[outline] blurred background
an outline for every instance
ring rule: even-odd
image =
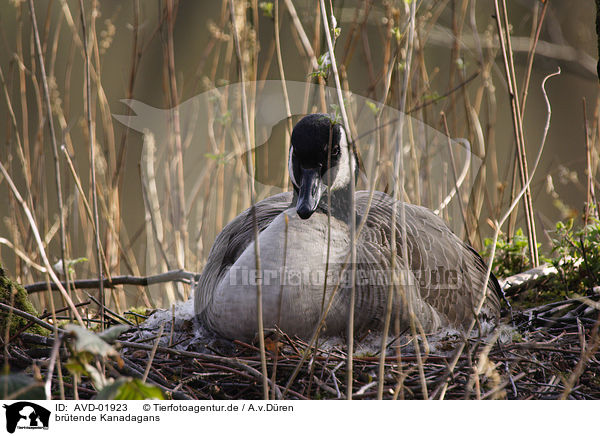
[[[339,111],[327,58],[324,30],[318,2],[303,0],[266,2],[252,1],[230,1],[98,1],[83,1],[90,60],[90,87],[98,196],[99,224],[104,268],[112,275],[151,275],[175,269],[200,272],[216,235],[228,221],[250,205],[241,105],[240,60],[248,86],[250,124],[258,200],[287,188],[286,162],[290,127],[302,113]],[[455,231],[479,250],[520,186],[509,89],[493,2],[469,0],[435,1],[416,1],[414,34],[409,39],[411,1],[326,1],[336,20],[335,52],[351,120],[351,129],[367,170],[358,187],[390,191],[397,111],[403,107],[410,120],[404,127],[403,157],[406,200],[436,209],[455,184],[447,153],[445,117],[458,173],[469,162],[467,177],[443,214]],[[531,187],[536,236],[544,251],[557,221],[581,218],[588,195],[586,142],[595,185],[598,166],[598,85],[594,3],[590,0],[576,2],[520,0],[507,4],[515,78],[523,113],[523,136],[530,169],[540,145],[548,113],[540,85],[544,77],[560,68],[562,74],[549,80],[546,88],[553,112],[545,149]],[[53,151],[29,2],[12,0],[0,4],[0,65],[2,76],[0,106],[0,159],[36,219],[51,264],[61,260],[60,225]],[[79,1],[35,0],[34,5],[50,97],[62,187],[67,261],[74,260],[71,279],[94,278],[97,274],[93,223],[85,204],[91,202],[90,131],[87,124],[85,66]],[[0,176],[0,264],[23,285],[45,280],[41,259],[29,223],[4,178]],[[189,296],[189,285],[163,286],[151,289],[131,285],[107,290],[107,304],[121,312],[129,306],[165,306]],[[509,235],[526,226],[522,203],[502,231]],[[240,38],[240,55],[236,51],[232,31],[232,15]],[[34,295],[39,308],[48,307],[45,294]],[[72,290],[74,301],[83,299],[82,291]],[[409,84],[403,96],[405,73]],[[467,210],[460,213],[459,200]]]

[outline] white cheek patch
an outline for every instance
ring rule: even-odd
[[[331,191],[341,189],[349,185],[351,180],[351,176],[355,171],[355,160],[350,158],[350,153],[345,133],[343,128],[340,128],[340,150],[341,156],[337,167],[338,169],[337,175],[332,184]],[[327,180],[326,175],[322,180]],[[349,167],[351,163],[352,168]]]
[[[292,162],[293,150],[293,146],[291,146],[289,151],[288,168],[289,176],[291,181],[293,185],[299,189],[300,187],[296,181],[294,175]]]

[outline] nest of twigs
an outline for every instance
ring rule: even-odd
[[[461,399],[600,399],[600,365],[597,300],[574,299],[508,313],[505,325],[486,338],[465,339],[453,334],[438,339],[428,348],[420,341],[420,357],[416,354],[413,340],[407,336],[390,339],[385,364],[383,398],[417,399],[430,398]],[[199,343],[192,322],[165,324],[161,329],[148,329],[142,325],[131,329],[120,337],[120,350],[123,361],[122,367],[110,362],[106,367],[111,376],[124,375],[140,378],[147,372],[147,381],[162,388],[169,397],[180,399],[260,399],[264,396],[260,354],[257,345],[215,338]],[[307,342],[276,332],[266,337],[266,358],[270,399],[344,399],[347,394],[347,355],[343,344],[308,348]],[[23,333],[7,347],[9,364],[14,369],[38,366],[44,376],[44,362],[50,354],[53,340],[46,337]],[[379,353],[362,353],[353,357],[353,399],[375,399],[378,395]],[[77,386],[79,398],[93,398],[95,392],[89,382],[84,379]],[[67,392],[74,388],[65,382]]]

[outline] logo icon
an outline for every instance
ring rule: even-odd
[[[6,417],[6,428],[9,433],[14,433],[17,428],[22,429],[48,429],[51,412],[43,407],[31,402],[22,401],[8,405],[4,405]]]

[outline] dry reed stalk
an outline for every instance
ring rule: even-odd
[[[590,138],[592,139],[592,143],[590,145],[590,163],[592,167],[591,170],[591,178],[594,184],[600,189],[600,184],[596,181],[598,180],[597,173],[600,168],[600,161],[599,157],[600,151],[599,133],[600,105],[600,96],[597,96],[594,112]],[[600,203],[596,197],[596,201],[594,204],[598,215],[600,218]]]
[[[98,230],[95,224],[93,212],[86,197],[79,177],[77,174],[72,161],[64,144],[61,149],[65,157],[68,167],[75,182],[76,187],[78,191],[81,196],[84,207],[87,214],[87,217],[92,226],[93,231],[96,236],[98,234]],[[100,245],[100,258],[101,258],[105,268],[106,268],[108,272],[108,263],[104,251]]]
[[[524,83],[521,100],[521,117],[524,116],[530,81],[534,57],[540,36],[543,23],[549,3],[549,1],[544,1],[541,13],[535,27],[535,35],[530,37],[531,43],[531,47],[528,54],[527,68],[523,82]],[[535,6],[536,10],[539,6],[536,2]],[[532,32],[534,29],[532,26]]]
[[[502,0],[502,14],[501,16],[498,0],[494,0],[496,22],[497,26],[504,63],[509,92],[514,132],[517,148],[517,154],[521,186],[524,186],[528,178],[528,169],[524,135],[523,130],[523,114],[521,110],[518,95],[518,89],[516,81],[513,56],[512,46],[509,29],[508,14],[505,0]],[[532,265],[535,267],[539,264],[538,251],[532,200],[531,189],[527,188],[525,192],[524,205],[527,227],[528,243]]]
[[[56,275],[48,260],[40,234],[34,218],[31,212],[27,206],[2,163],[0,161],[0,171],[8,183],[15,198],[23,209],[35,238],[39,251],[46,269],[45,273],[49,275],[54,283],[57,285],[63,297],[72,310],[74,315],[82,326],[83,322],[72,300]],[[52,303],[52,293],[49,291],[49,296]]]
[[[69,283],[70,279],[70,270],[66,267],[67,251],[64,209],[60,166],[53,118],[53,114],[47,77],[44,62],[44,53],[42,49],[33,0],[29,0],[29,7],[34,35],[34,39],[43,87],[46,111],[52,148],[52,152],[54,164],[54,174],[57,197],[58,208],[60,228],[60,255],[67,283],[67,294],[70,298]]]
[[[323,314],[325,307],[325,303],[328,281],[328,277],[330,261],[331,249],[331,188],[332,184],[331,175],[331,171],[327,171],[327,243],[324,278],[320,312]],[[331,154],[333,135],[333,128],[330,124],[327,163],[327,168],[330,168],[331,164]],[[313,354],[316,354],[319,346],[319,338],[321,330],[317,329]],[[311,369],[311,373],[309,380],[312,385],[313,378],[314,362],[313,360],[313,365],[310,365]],[[286,217],[286,225],[287,223],[287,215]],[[310,391],[310,385],[309,386],[309,393]]]
[[[500,220],[494,223],[495,228],[491,246],[490,256],[486,273],[486,277],[483,283],[483,288],[481,292],[482,297],[474,312],[475,316],[465,334],[467,339],[477,324],[477,317],[481,310],[485,301],[487,294],[487,284],[490,276],[498,238],[503,224],[508,220],[516,206],[526,192],[534,176],[543,152],[550,124],[551,114],[551,106],[545,88],[546,81],[550,78],[560,74],[560,67],[557,72],[547,75],[544,79],[541,86],[547,108],[547,116],[541,143],[531,172],[528,179],[507,210]],[[451,362],[448,369],[448,373],[451,374],[461,355],[466,343],[466,338],[456,350],[454,359]],[[438,399],[443,399],[448,386],[448,381],[446,378],[444,382],[437,387],[434,394],[439,393]]]
[[[241,102],[244,136],[246,147],[247,167],[249,175],[249,186],[254,235],[254,251],[257,271],[261,271],[259,239],[258,236],[258,226],[255,205],[255,197],[256,195],[254,183],[255,180],[252,147],[252,141],[250,133],[248,106],[246,92],[246,78],[244,70],[244,62],[239,39],[236,20],[236,11],[234,7],[234,0],[229,0],[233,38],[238,59],[239,72],[239,76],[241,83]],[[262,284],[260,280],[257,280],[257,322],[261,363],[261,368],[263,387],[263,396],[264,400],[269,400],[269,380],[267,372],[265,349],[263,319],[262,294]]]
[[[402,284],[399,289],[400,297],[404,303],[404,307],[408,309],[410,329],[414,342],[418,368],[422,391],[425,399],[428,397],[421,352],[418,340],[418,331],[422,334],[422,328],[415,315],[412,302],[414,290],[411,289],[414,285],[409,278],[409,272],[405,206],[404,198],[400,199],[400,195],[405,195],[405,190],[401,181],[405,176],[404,163],[402,157],[403,142],[404,116],[409,88],[415,31],[416,11],[416,1],[404,6],[409,17],[408,28],[408,34],[405,47],[405,70],[402,78],[402,82],[398,87],[399,111],[401,115],[397,121],[397,137],[395,143],[394,162],[392,167],[394,171],[393,204],[391,215],[391,226],[392,230],[391,241],[391,263],[392,279],[390,283],[391,288],[396,282],[396,235],[397,205],[400,200],[400,223],[402,243],[402,267],[399,279]],[[422,337],[427,348],[427,341],[423,333]],[[396,319],[397,327],[400,321]],[[400,83],[400,75],[397,79]]]
[[[353,370],[354,328],[354,311],[356,287],[356,217],[354,213],[350,213],[350,236],[351,245],[350,249],[351,253],[350,260],[352,269],[350,285],[351,288],[349,306],[347,344],[348,348],[347,377],[347,399],[352,399]],[[345,131],[351,153],[354,153],[356,146],[352,138],[349,121],[345,106],[332,40],[324,0],[320,0],[320,7],[329,56],[337,93],[337,99],[343,122],[343,126]],[[355,211],[355,182],[354,177],[350,176],[350,210]],[[352,176],[354,173],[354,160],[349,158],[349,171]],[[333,9],[331,9],[332,20],[334,20]],[[332,23],[335,31],[336,24]]]
[[[61,336],[57,335],[54,342],[51,353],[48,366],[48,373],[46,382],[44,384],[44,390],[46,399],[48,400],[52,399],[51,391],[52,379],[55,366],[59,356],[59,350],[61,343]],[[64,386],[60,380],[58,381],[61,386],[61,399],[65,400],[64,399]]]
[[[57,107],[59,121],[65,133],[65,139],[70,152],[74,153],[66,120],[70,90],[70,78],[75,47],[79,47],[84,62],[86,62],[86,48],[90,47],[89,59],[93,55],[96,67],[90,61],[87,64],[91,78],[94,82],[100,110],[103,131],[106,141],[106,152],[102,154],[98,153],[96,156],[101,164],[107,164],[107,173],[102,174],[107,177],[97,183],[104,188],[97,192],[104,219],[109,225],[109,229],[114,231],[107,231],[105,244],[109,266],[106,270],[107,274],[111,268],[117,269],[119,264],[118,247],[118,236],[114,236],[115,232],[120,233],[120,218],[118,178],[108,178],[108,174],[115,174],[117,165],[116,153],[111,112],[99,72],[101,68],[100,61],[101,57],[96,36],[95,23],[99,5],[94,1],[92,5],[92,12],[90,22],[89,41],[83,42],[80,38],[68,4],[62,0],[62,9],[65,20],[73,35],[70,58],[71,62],[67,63],[67,73],[65,79],[65,106],[64,111]],[[87,245],[92,246],[93,232],[83,232],[89,240]],[[119,296],[111,293],[111,296],[117,305],[119,305]],[[81,224],[84,229],[87,223],[82,214]],[[95,132],[87,130],[89,134],[95,135]],[[107,201],[104,196],[104,192],[108,197]]]
[[[361,10],[360,6],[354,9],[353,19],[348,34],[346,43],[343,50],[343,54],[340,65],[345,70],[347,69],[352,58],[354,52],[358,37],[362,35],[362,33],[357,32],[359,14]],[[364,8],[365,8],[363,20],[362,24],[364,25],[369,14],[370,6],[369,2],[365,1]],[[371,82],[373,82],[371,65],[369,63],[369,70]]]
[[[27,190],[27,199],[29,207],[33,209],[33,202],[31,190],[32,181],[30,164],[29,149],[27,142],[27,134],[23,135],[23,144],[21,140],[21,136],[19,132],[16,118],[3,72],[0,66],[0,82],[2,85],[11,123],[15,136],[17,148],[17,156],[18,156],[25,181],[25,185]],[[24,126],[28,125],[26,120],[23,122]]]
[[[302,355],[300,359],[296,364],[287,382],[283,394],[283,398],[289,391],[293,383],[300,372],[302,366],[306,361],[311,350],[315,345],[320,332],[325,323],[325,320],[333,304],[334,299],[339,289],[342,282],[340,279],[344,276],[349,266],[350,262],[351,253],[348,253],[341,263],[342,267],[334,288],[321,315],[319,320],[316,324],[310,339],[306,344],[306,347],[303,353],[297,352]],[[370,202],[357,229],[356,238],[359,236],[366,221],[370,207]],[[345,361],[340,361],[341,366]],[[369,201],[369,203],[372,199],[372,193]],[[346,363],[348,358],[346,356]]]
[[[164,238],[166,233],[161,212],[156,181],[156,174],[154,165],[156,161],[156,147],[154,135],[148,131],[144,131],[144,148],[145,152],[142,156],[142,165],[146,172],[141,178],[141,184],[145,207],[145,211],[146,233],[152,236],[147,239],[152,245],[147,247],[150,264],[156,265],[163,270],[165,266],[169,271],[171,268],[168,256],[168,245]],[[167,286],[164,290],[167,296],[167,301],[173,301],[175,297],[174,291],[172,286]],[[154,251],[158,251],[158,256]]]
[[[587,187],[586,192],[587,198],[584,219],[584,225],[587,225],[592,210],[597,203],[595,192],[594,181],[592,167],[592,156],[589,138],[589,133],[587,117],[586,101],[584,97],[582,101],[583,112],[583,116],[586,156],[586,171]],[[600,212],[596,209],[593,214],[597,217],[600,216]]]
[[[284,0],[288,11],[292,19],[293,24],[296,31],[302,43],[302,45],[310,61],[312,69],[315,71],[318,70],[318,63],[314,52],[306,33],[299,19],[295,8],[292,0]],[[318,22],[315,27],[318,28]]]
[[[486,177],[488,171],[491,179],[492,193],[484,196],[488,204],[488,210],[490,215],[496,217],[500,214],[502,195],[502,184],[499,178],[498,163],[495,136],[496,105],[495,98],[495,90],[491,73],[491,69],[495,64],[496,53],[492,52],[494,48],[487,48],[484,54],[483,45],[479,33],[476,20],[475,7],[476,2],[472,2],[470,9],[470,24],[478,57],[478,62],[481,69],[481,83],[477,90],[473,105],[473,111],[472,118],[477,121],[485,101],[485,106],[487,110],[484,139],[481,143],[484,154],[483,158],[486,171]],[[484,130],[479,122],[480,129],[483,133]]]
[[[133,34],[131,62],[128,84],[126,91],[126,99],[131,100],[133,97],[134,87],[139,69],[139,64],[143,54],[142,47],[140,43],[140,4],[139,0],[134,0],[132,7],[134,16],[132,26]],[[124,129],[121,139],[116,162],[114,177],[116,186],[122,188],[124,178],[127,147],[126,146],[129,134],[129,129]],[[132,108],[127,105],[126,116],[132,115]]]
[[[322,43],[321,39],[322,31],[321,23],[322,19],[322,15],[320,7],[317,7],[315,11],[316,15],[313,31],[313,45],[314,50],[320,51],[322,47]],[[327,91],[325,89],[327,83],[325,77],[318,76],[319,88],[319,101],[320,106],[314,107],[307,111],[311,112],[314,110],[325,113],[329,113],[330,109],[327,104],[325,92]]]
[[[535,28],[532,25],[532,35],[535,29],[535,34],[530,37],[531,42],[528,54],[528,59],[527,68],[524,77],[524,86],[522,91],[521,100],[520,117],[523,118],[528,94],[530,80],[533,64],[534,57],[538,43],[545,15],[549,2],[545,2],[539,19]],[[511,193],[511,199],[514,198],[516,191],[516,173],[517,169],[516,165],[518,160],[518,155],[516,155],[514,164]],[[510,238],[513,234],[513,230],[516,224],[517,215],[516,211],[510,219],[507,234]],[[535,5],[536,10],[539,8],[537,2]],[[514,153],[518,153],[518,149]]]
[[[157,337],[152,347],[145,370],[141,379],[142,382],[145,383],[148,377],[155,355],[164,331],[165,324],[163,323],[160,327]],[[174,325],[173,321],[171,325]]]
[[[20,134],[17,126],[16,121],[2,72],[0,71],[0,78],[3,84],[8,107],[16,138],[19,154],[19,158],[23,157],[23,171],[26,182],[27,198],[30,206],[33,210],[33,199],[31,191],[32,182],[31,163],[31,157],[29,139],[29,118],[27,96],[27,84],[24,65],[20,61],[18,67],[22,129],[22,133]],[[16,55],[19,60],[23,60],[24,58],[22,35],[23,35],[22,3],[18,3],[17,10]],[[22,137],[22,145],[21,142],[21,135]]]
[[[281,51],[279,15],[279,0],[275,0],[274,5],[274,22],[275,42],[278,68],[281,81],[287,120],[287,139],[291,138],[292,126],[291,112],[285,77],[285,73]],[[284,182],[284,191],[287,191],[288,181],[289,177],[288,170],[288,165],[284,165],[283,184]],[[289,144],[285,144],[284,162],[287,162],[288,156]]]
[[[487,190],[488,170],[486,163],[487,154],[485,138],[478,114],[473,106],[468,103],[468,99],[465,96],[465,103],[470,127],[473,132],[473,137],[474,148],[468,147],[469,154],[473,151],[476,156],[481,159],[482,164],[475,178],[472,182],[473,185],[469,197],[469,203],[467,227],[469,229],[467,233],[467,240],[477,249],[483,248],[483,241],[479,225],[478,225],[483,207],[484,201],[487,201],[489,210],[492,210],[491,204]]]
[[[396,55],[394,55],[389,66],[383,69],[388,72],[385,77],[384,92],[378,110],[376,117],[376,153],[374,160],[376,164],[371,174],[372,178],[369,183],[369,189],[370,191],[367,209],[369,211],[377,183],[377,177],[379,173],[381,150],[381,137],[385,135],[385,131],[380,131],[382,122],[381,119],[387,98],[390,90],[392,79],[392,74],[394,70],[394,65],[396,61]],[[386,352],[388,346],[387,341],[391,320],[393,293],[393,285],[390,285],[388,289],[383,330],[382,334],[380,356],[378,370],[378,386],[377,399],[383,399]],[[366,219],[367,213],[364,214]]]
[[[99,74],[93,76],[95,86],[103,135],[103,153],[98,153],[98,162],[105,165],[106,169],[98,182],[102,189],[97,190],[101,216],[108,225],[107,230],[104,235],[103,247],[108,260],[109,268],[104,270],[108,276],[111,270],[118,270],[120,262],[118,244],[120,229],[120,206],[117,179],[113,177],[116,170],[116,144],[111,111],[103,85],[101,73],[102,69],[101,58],[96,29],[96,20],[99,15],[99,5],[97,0],[93,0],[91,5],[92,11],[90,18],[88,48],[91,65],[92,59]],[[123,303],[123,295],[116,295],[112,289],[110,295],[117,309]],[[96,115],[94,114],[93,121],[96,127]],[[90,134],[96,135],[95,129]]]
[[[184,208],[185,200],[184,195],[183,154],[179,108],[179,103],[175,73],[174,45],[173,38],[175,19],[175,6],[173,0],[166,0],[166,6],[165,6],[167,30],[165,51],[164,55],[168,73],[169,97],[169,104],[171,108],[172,119],[170,119],[170,123],[173,133],[175,148],[174,152],[176,161],[175,176],[174,197],[173,224],[175,231],[174,237],[175,241],[175,256],[179,268],[183,268],[185,264],[185,255],[188,250],[188,233],[184,213]]]
[[[464,230],[466,238],[468,239],[469,233],[467,216],[465,207],[463,203],[463,199],[460,190],[459,176],[457,174],[456,164],[454,154],[452,147],[452,140],[451,140],[445,113],[442,111],[441,116],[447,141],[447,147],[448,153],[450,157],[450,165],[452,174],[452,178],[454,185],[452,192],[454,192],[458,202]],[[467,161],[469,158],[467,156]]]
[[[8,247],[14,252],[16,256],[22,260],[30,267],[42,273],[45,272],[45,267],[37,263],[27,256],[27,254],[21,250],[14,244],[12,242],[5,238],[0,237],[0,244],[6,245]]]
[[[84,10],[83,0],[80,0],[80,17],[82,26],[83,46],[85,58],[85,81],[86,103],[86,119],[89,136],[89,151],[91,170],[91,183],[92,200],[94,223],[96,229],[100,229],[98,210],[98,200],[96,180],[96,161],[94,125],[92,119],[91,93],[90,70],[90,59],[87,40],[87,29]],[[99,288],[98,292],[100,304],[100,316],[102,328],[104,328],[105,316],[104,312],[105,300],[103,281],[104,276],[101,255],[100,231],[95,232],[96,265],[99,282]]]

